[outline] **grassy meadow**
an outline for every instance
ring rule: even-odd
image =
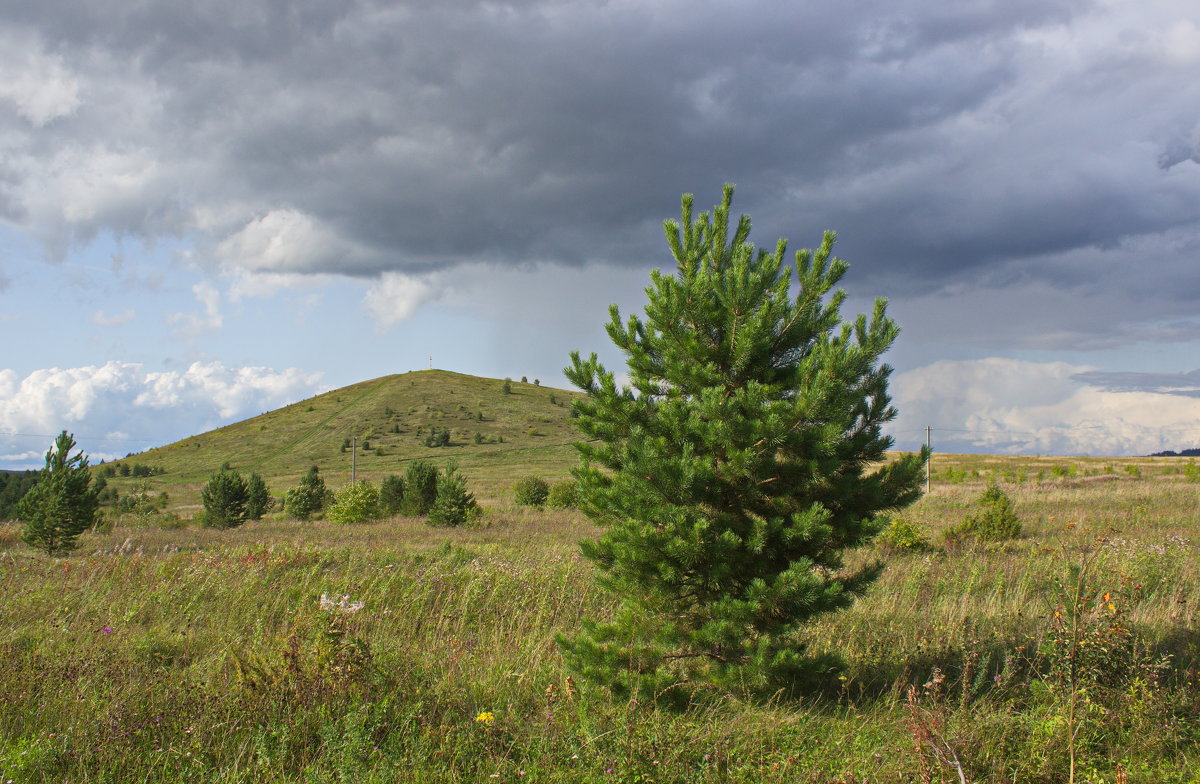
[[[805,633],[812,652],[838,652],[844,662],[799,702],[714,692],[681,713],[638,702],[616,702],[564,670],[553,637],[612,610],[575,543],[598,532],[576,511],[517,507],[510,486],[520,475],[565,476],[572,460],[569,448],[527,451],[541,435],[492,407],[498,427],[512,428],[503,448],[459,450],[464,471],[486,510],[479,526],[442,530],[403,516],[357,527],[288,520],[279,515],[224,532],[189,526],[186,513],[209,464],[187,465],[186,452],[230,447],[180,445],[133,459],[167,466],[168,474],[140,481],[148,493],[170,492],[172,513],[119,516],[110,531],[85,534],[75,555],[51,559],[19,543],[17,525],[0,525],[0,782],[825,782],[1200,782],[1200,477],[1187,459],[1020,458],[936,455],[931,492],[902,516],[928,547],[870,546],[849,560],[885,559],[884,575],[851,610],[814,622]],[[1004,543],[947,542],[943,534],[970,512],[989,480],[997,480],[1015,503],[1025,533]],[[229,458],[241,470],[261,469],[277,491],[299,472],[248,450]],[[385,442],[384,469],[365,471],[375,481],[421,450]],[[335,472],[340,436],[331,451],[312,450],[334,490],[349,479]],[[530,394],[513,404],[562,408],[543,399],[556,391],[520,386]],[[543,428],[570,441],[565,414]],[[401,411],[400,404],[371,398],[365,407]],[[320,414],[318,402],[297,404],[304,414]]]

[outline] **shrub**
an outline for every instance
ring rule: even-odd
[[[549,486],[544,480],[538,477],[526,477],[517,481],[513,487],[516,505],[539,507],[545,505],[549,492]]]
[[[457,526],[465,524],[479,515],[480,510],[474,496],[466,490],[466,479],[458,473],[456,465],[452,463],[437,480],[436,499],[429,513],[428,524],[439,526]]]
[[[343,524],[363,523],[377,519],[380,515],[380,495],[378,490],[366,480],[361,480],[342,489],[336,496],[328,511],[328,519],[336,523]]]
[[[968,537],[988,541],[1004,541],[1021,536],[1023,529],[1010,498],[1002,491],[997,483],[991,482],[977,502],[978,511],[974,514],[969,514],[957,525],[946,533],[950,539]]]
[[[319,475],[319,470],[317,466],[312,466],[297,486],[289,490],[285,496],[284,507],[286,513],[298,520],[307,520],[324,508],[326,504],[328,493],[324,481]]]
[[[95,488],[91,487],[91,476],[86,455],[81,451],[71,457],[70,452],[76,446],[73,437],[64,430],[56,439],[53,447],[45,455],[45,465],[36,481],[16,505],[17,518],[25,523],[21,538],[25,543],[53,555],[75,549],[79,536],[94,525],[99,504]]]
[[[240,526],[247,518],[248,487],[246,481],[236,470],[222,470],[213,476],[200,493],[205,512],[203,523],[205,527],[224,529]]]
[[[550,485],[546,501],[547,505],[553,508],[574,508],[577,504],[577,483],[573,480],[564,480]]]
[[[260,475],[252,472],[247,482],[246,519],[251,520],[259,520],[273,508],[275,501],[270,495],[268,488]]]
[[[506,395],[512,394],[511,379],[506,378],[503,383],[501,392]]]
[[[400,476],[392,474],[386,477],[381,484],[379,494],[379,502],[382,513],[388,515],[397,514],[402,510],[404,497],[404,481]]]
[[[410,464],[403,481],[404,485],[404,492],[403,509],[404,513],[413,516],[419,516],[428,514],[437,498],[438,469],[434,465],[426,461],[420,460]]]
[[[449,429],[441,429],[433,427],[424,442],[425,446],[433,448],[447,446],[450,444],[450,433]]]
[[[922,527],[902,516],[898,516],[891,519],[878,536],[877,540],[884,549],[895,552],[922,552],[932,549],[932,545]]]

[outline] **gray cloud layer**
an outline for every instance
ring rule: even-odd
[[[815,3],[469,2],[411,3],[246,0],[199,3],[1,2],[0,59],[0,219],[40,237],[57,254],[104,231],[140,237],[195,237],[198,263],[228,272],[414,274],[476,262],[661,265],[660,224],[686,189],[711,204],[724,180],[739,183],[739,208],[755,217],[759,244],[787,235],[796,247],[814,244],[825,227],[841,231],[840,251],[874,290],[900,295],[965,287],[998,293],[1036,289],[1095,303],[1105,316],[1088,325],[1042,317],[1037,330],[1011,339],[1041,348],[1099,340],[1176,340],[1189,333],[1200,282],[1194,261],[1200,242],[1199,16],[1190,2],[1098,5],[1078,0],[958,3],[919,2]],[[1169,333],[1137,325],[1174,318]]]

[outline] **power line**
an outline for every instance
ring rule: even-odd
[[[100,436],[73,434],[76,439],[85,439],[95,441],[120,442],[137,442],[141,443],[150,442],[154,440],[150,438],[126,437]],[[8,432],[0,432],[0,436],[13,437],[57,438],[59,434],[43,434]]]

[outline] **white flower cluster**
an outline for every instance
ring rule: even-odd
[[[339,600],[335,601],[329,598],[323,592],[318,603],[322,611],[339,611],[347,614],[351,614],[360,610],[366,605],[361,601],[351,601],[348,595],[341,596]]]

